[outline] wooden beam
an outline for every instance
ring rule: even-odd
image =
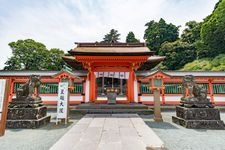
[[[3,136],[5,133],[6,124],[8,109],[8,100],[10,93],[10,91],[11,79],[7,79],[6,81],[5,90],[3,101],[3,105],[2,110],[0,121],[0,136]]]

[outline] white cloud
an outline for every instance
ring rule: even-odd
[[[25,39],[30,38],[43,43],[49,48],[60,48],[66,50],[66,51],[74,47],[74,42],[100,41],[106,33],[108,33],[111,28],[117,29],[121,35],[121,40],[124,41],[126,36],[129,31],[133,31],[137,37],[143,41],[143,36],[145,28],[144,24],[153,19],[158,21],[162,16],[166,21],[178,25],[184,25],[186,21],[193,20],[201,21],[205,17],[210,14],[213,9],[215,4],[219,0],[141,0],[112,0],[114,1],[106,0],[64,0],[34,1],[30,2],[25,0],[21,0],[19,4],[13,7],[14,3],[7,1],[0,1],[0,5],[8,7],[12,5],[11,9],[3,8],[5,9],[0,10],[0,68],[3,68],[4,63],[11,54],[11,51],[8,46],[8,43],[20,39]]]

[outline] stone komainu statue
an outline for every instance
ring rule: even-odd
[[[186,89],[187,88],[188,89],[188,93],[190,97],[193,96],[193,87],[195,86],[194,77],[193,75],[185,75],[183,79],[182,86],[183,97],[186,97],[187,96]]]
[[[32,97],[32,93],[33,94],[36,87],[37,91],[37,97],[39,97],[39,91],[41,83],[40,78],[40,76],[36,75],[31,75],[28,82],[27,82],[21,87],[16,90],[16,97],[17,99],[21,99],[21,98],[23,99],[27,97]]]
[[[210,101],[207,97],[207,90],[203,88],[195,83],[195,80],[193,75],[187,75],[185,76],[184,76],[182,85],[183,97],[181,99],[181,103],[185,105],[185,106],[192,107],[213,107]],[[185,92],[188,91],[188,94]]]

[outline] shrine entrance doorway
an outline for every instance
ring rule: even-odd
[[[96,78],[96,86],[97,96],[97,100],[107,100],[107,93],[113,90],[116,94],[116,101],[126,101],[127,99],[127,81],[129,77],[129,72],[95,72]]]

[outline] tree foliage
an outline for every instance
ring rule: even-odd
[[[202,47],[204,47],[205,51],[206,52],[208,57],[213,57],[219,54],[224,53],[225,53],[225,0],[220,0],[216,5],[214,10],[212,14],[205,19],[203,24],[202,25],[201,31]],[[201,48],[197,50],[202,50]],[[205,57],[204,55],[203,57]]]
[[[201,24],[203,23],[199,23],[195,21],[190,21],[185,24],[186,28],[183,31],[181,35],[181,40],[188,43],[192,44],[197,41],[201,39],[200,38]]]
[[[170,42],[164,42],[161,47],[159,51],[159,54],[163,56],[166,56],[165,60],[162,62],[162,66],[161,68],[168,70],[175,70],[179,69],[185,65],[185,64],[194,60],[195,60],[196,56],[195,47],[192,45],[186,42],[182,42],[181,40],[176,40],[178,41]]]
[[[214,58],[204,58],[197,60],[194,61],[186,64],[181,70],[186,71],[192,71],[190,70],[199,71],[225,71],[225,54],[221,54],[219,55]]]
[[[9,45],[12,50],[12,56],[7,60],[6,65],[3,70],[60,70],[64,63],[61,57],[64,53],[62,50],[56,49],[52,49],[49,51],[44,44],[35,41],[31,39],[27,39],[25,40],[18,40],[17,42],[13,42],[9,43]]]
[[[63,54],[64,56],[64,51],[57,48],[53,48],[49,50],[48,58],[46,64],[45,62],[44,68],[48,69],[49,70],[61,70],[64,66],[65,65],[66,65],[62,58]]]
[[[133,32],[129,32],[127,36],[126,37],[126,43],[138,43],[141,41],[137,39],[136,40],[134,33]]]
[[[109,33],[105,35],[102,42],[109,43],[119,43],[117,42],[121,39],[119,37],[120,35],[117,30],[113,29],[111,29]]]
[[[153,20],[145,24],[145,25],[147,28],[145,31],[144,38],[146,41],[148,47],[153,50],[157,52],[156,53],[157,55],[160,48],[161,44],[167,41],[168,42],[172,42],[178,39],[178,34],[179,36],[178,30],[179,32],[179,27],[176,26],[170,23],[171,24],[167,24],[164,19],[161,18],[158,23]]]

